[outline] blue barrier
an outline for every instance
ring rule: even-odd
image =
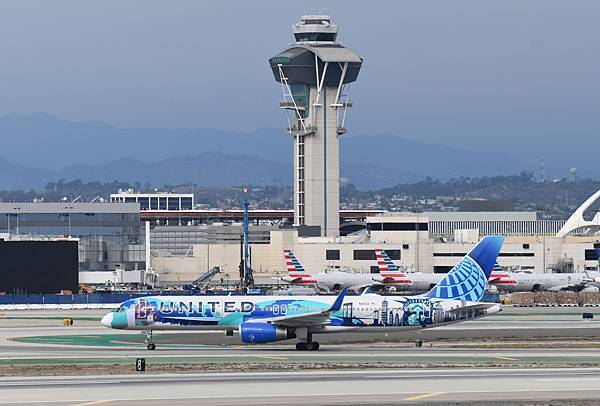
[[[0,305],[8,305],[13,303],[13,295],[11,294],[6,294],[4,295],[0,295]]]

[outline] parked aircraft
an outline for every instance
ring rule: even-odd
[[[426,273],[403,273],[391,259],[387,253],[381,249],[376,249],[375,252],[380,273],[373,275],[373,280],[384,284],[393,286],[400,290],[426,291],[432,288],[435,284],[439,283],[446,274]],[[401,277],[396,275],[402,275]]]
[[[374,282],[371,274],[346,272],[333,270],[313,274],[306,272],[304,268],[291,250],[284,248],[284,257],[289,275],[279,279],[294,285],[306,285],[315,286],[328,291],[337,291],[344,288],[358,290],[373,285]]]
[[[600,275],[598,272],[590,273],[558,273],[544,274],[528,272],[521,272],[495,271],[490,277],[489,284],[496,287],[500,290],[507,292],[552,291],[598,292],[600,291]]]
[[[133,299],[121,303],[118,308],[102,317],[101,323],[110,328],[146,331],[146,343],[149,350],[157,348],[151,337],[154,330],[224,330],[230,336],[237,329],[243,343],[267,343],[296,338],[302,340],[296,344],[297,350],[317,350],[320,344],[312,339],[314,334],[355,331],[390,331],[426,328],[482,317],[500,310],[499,304],[481,302],[488,280],[504,239],[500,236],[486,236],[432,289],[422,295],[390,297],[369,293],[358,296],[346,296],[345,288],[337,297],[317,296],[274,296],[270,297],[240,296],[209,297],[203,296],[151,296]]]

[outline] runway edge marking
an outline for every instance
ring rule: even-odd
[[[430,393],[425,393],[418,395],[413,396],[404,398],[403,400],[407,401],[411,401],[424,399],[443,395],[447,393],[448,392],[428,392]]]

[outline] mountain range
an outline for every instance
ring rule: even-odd
[[[0,189],[40,189],[49,181],[80,179],[84,181],[96,180],[101,181],[148,182],[155,186],[193,182],[203,186],[224,186],[246,184],[267,185],[292,183],[292,138],[281,129],[263,128],[247,133],[204,128],[196,129],[172,129],[120,128],[100,122],[71,122],[46,113],[28,115],[14,114],[0,117]],[[341,162],[340,174],[342,182],[348,182],[363,190],[371,190],[422,179],[427,176],[442,179],[464,176],[479,176],[516,173],[529,169],[528,165],[508,154],[495,151],[473,150],[415,141],[390,134],[376,135],[347,135],[342,138],[340,150]]]

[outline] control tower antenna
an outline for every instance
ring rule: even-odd
[[[319,226],[321,236],[339,237],[339,137],[347,132],[345,125],[346,112],[352,105],[349,95],[350,84],[357,79],[363,59],[351,50],[336,42],[338,31],[337,25],[331,23],[330,16],[322,14],[302,16],[299,22],[292,26],[296,43],[269,59],[270,65],[276,81],[281,83],[283,98],[279,106],[288,112],[288,132],[294,137],[294,206],[295,226]]]

